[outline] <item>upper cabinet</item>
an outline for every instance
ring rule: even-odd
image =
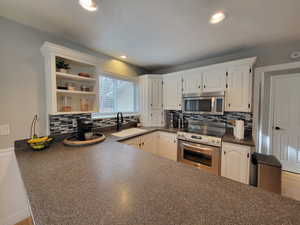
[[[139,88],[140,96],[139,94],[140,106],[140,115],[141,123],[145,126],[164,126],[163,113],[163,80],[161,75],[145,75],[140,77],[139,78]]]
[[[227,88],[225,94],[225,100],[226,102],[225,111],[242,112],[251,112],[252,104],[252,64],[247,64],[245,65],[239,65],[233,66],[228,68],[227,79]]]
[[[184,71],[182,72],[183,88],[183,94],[198,93],[200,93],[201,92],[203,87],[202,82],[202,71],[199,69],[192,69],[194,70],[190,70]]]
[[[203,92],[211,92],[224,91],[226,87],[226,68],[222,67],[221,68],[217,68],[205,69],[203,72]]]
[[[180,73],[169,73],[171,74],[167,74],[163,75],[163,105],[165,110],[181,110],[182,98],[182,74]]]

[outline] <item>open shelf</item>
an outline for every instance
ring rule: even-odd
[[[72,111],[70,112],[58,112],[54,114],[57,115],[62,115],[77,114],[88,114],[97,112],[95,111]]]
[[[77,91],[63,90],[57,89],[57,93],[65,94],[69,94],[84,95],[96,95],[96,93],[94,92],[81,91]]]
[[[94,78],[90,78],[82,77],[78,75],[64,73],[60,72],[56,72],[57,77],[59,78],[63,78],[71,80],[82,81],[84,81],[93,82],[97,80]]]

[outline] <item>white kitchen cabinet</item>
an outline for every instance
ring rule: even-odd
[[[137,138],[133,138],[123,141],[122,142],[122,143],[136,148],[139,149],[141,149],[141,144],[140,137],[135,137]]]
[[[146,134],[141,136],[140,138],[141,142],[141,148],[143,151],[150,152],[154,154],[157,154],[157,139],[158,135],[157,132],[153,132],[153,133]]]
[[[144,75],[139,78],[139,90],[140,96],[139,94],[140,106],[140,117],[142,125],[148,127],[159,127],[164,125],[163,108],[163,83],[162,85],[163,80],[161,75]]]
[[[167,74],[163,75],[163,100],[164,110],[181,110],[182,98],[182,74],[180,73],[170,73],[172,74]]]
[[[171,133],[160,131],[156,131],[158,132],[154,132],[150,133],[137,137],[129,139],[125,141],[122,141],[122,143],[132,146],[138,149],[158,155],[162,157],[177,161],[177,134],[175,133]]]
[[[227,88],[225,94],[225,111],[238,112],[251,112],[252,94],[252,70],[251,65],[247,64],[248,65],[239,65],[228,68],[227,84]]]
[[[225,91],[226,85],[226,68],[224,67],[220,67],[222,68],[205,69],[203,72],[203,92],[212,92]]]
[[[167,158],[172,160],[177,161],[177,134],[173,133],[163,132],[159,132],[158,143],[158,155],[160,155],[162,157]]]
[[[250,165],[251,147],[223,142],[222,145],[221,169],[221,175],[228,178],[242,183],[249,184],[250,170]]]
[[[202,90],[202,71],[199,69],[195,69],[191,70],[183,71],[182,77],[183,83],[183,94],[198,93],[200,94]]]

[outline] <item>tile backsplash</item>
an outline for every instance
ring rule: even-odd
[[[225,112],[224,115],[202,115],[190,114],[186,114],[182,115],[187,119],[189,119],[198,120],[204,122],[216,122],[225,123],[227,128],[232,128],[233,126],[228,122],[231,120],[244,120],[245,124],[245,128],[249,130],[252,129],[252,120],[253,116],[252,113],[238,112]],[[166,124],[170,124],[169,123],[171,117],[171,114],[182,114],[182,112],[180,111],[167,111],[166,114],[166,120],[167,120]]]
[[[77,131],[77,119],[83,118],[92,119],[91,114],[73,114],[71,115],[49,115],[50,127],[50,135],[70,134],[78,132]],[[94,122],[94,129],[97,130],[113,128],[116,126],[116,118],[104,118],[100,119],[95,119]],[[139,117],[135,116],[126,116],[125,118],[124,116],[124,121],[123,125],[125,126],[132,122],[132,123],[136,123]]]

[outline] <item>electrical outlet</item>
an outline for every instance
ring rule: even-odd
[[[0,136],[6,136],[10,134],[10,129],[9,124],[3,124],[5,125],[0,125]]]

